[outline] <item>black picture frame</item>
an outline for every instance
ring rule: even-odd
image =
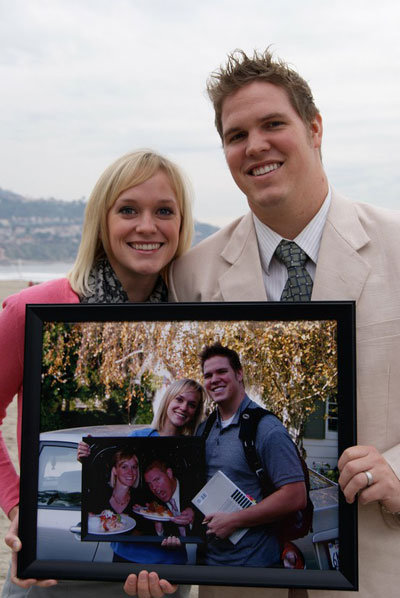
[[[22,578],[40,578],[102,580],[124,580],[128,574],[147,568],[175,583],[261,587],[290,587],[316,589],[357,590],[358,581],[357,507],[346,503],[342,495],[338,490],[338,517],[339,561],[338,569],[296,569],[224,566],[144,564],[112,562],[83,562],[76,559],[41,558],[38,528],[40,524],[38,497],[39,454],[42,449],[40,434],[41,395],[43,368],[43,333],[47,323],[129,322],[190,323],[219,322],[223,328],[233,322],[238,324],[252,322],[268,325],[280,322],[300,327],[305,322],[333,322],[336,330],[337,394],[337,455],[356,443],[355,303],[348,301],[331,302],[285,303],[240,302],[234,303],[87,305],[27,305],[26,324],[22,437],[19,534],[24,548],[18,555],[18,576]],[[61,443],[69,443],[66,435]],[[72,448],[77,444],[70,442]]]

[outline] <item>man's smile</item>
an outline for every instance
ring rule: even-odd
[[[282,166],[282,162],[273,162],[275,163],[271,163],[260,166],[250,168],[247,173],[253,176],[258,176],[262,175],[267,174],[278,169]]]
[[[225,390],[226,386],[226,385],[219,384],[210,388],[211,392],[214,393],[219,394]]]

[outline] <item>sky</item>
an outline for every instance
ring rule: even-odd
[[[231,179],[213,121],[213,111],[205,91],[207,76],[225,61],[227,53],[239,47],[249,53],[271,46],[275,54],[289,62],[309,83],[324,121],[323,160],[332,186],[352,199],[396,209],[400,207],[400,182],[398,142],[400,138],[400,5],[397,0],[281,0],[275,3],[268,0],[201,0],[0,0],[0,187],[31,198],[79,199],[88,196],[96,181],[108,164],[124,153],[145,146],[159,151],[181,165],[191,181],[195,193],[194,212],[196,219],[221,226],[248,211],[247,201]]]

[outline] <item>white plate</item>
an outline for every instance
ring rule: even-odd
[[[94,534],[103,535],[118,534],[126,532],[132,529],[136,526],[136,521],[131,517],[125,514],[121,514],[121,522],[124,526],[114,530],[105,531],[103,527],[99,515],[90,515],[88,519],[88,532]]]
[[[142,507],[138,509],[132,509],[135,513],[139,514],[145,518],[150,520],[162,522],[163,521],[168,521],[172,520],[174,516],[164,515],[160,515],[152,512],[148,512],[146,508]]]

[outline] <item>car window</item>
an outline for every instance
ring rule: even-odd
[[[41,447],[39,462],[38,499],[38,507],[60,508],[61,507],[80,508],[81,496],[81,466],[76,457],[78,448],[70,446],[58,446],[47,444]]]

